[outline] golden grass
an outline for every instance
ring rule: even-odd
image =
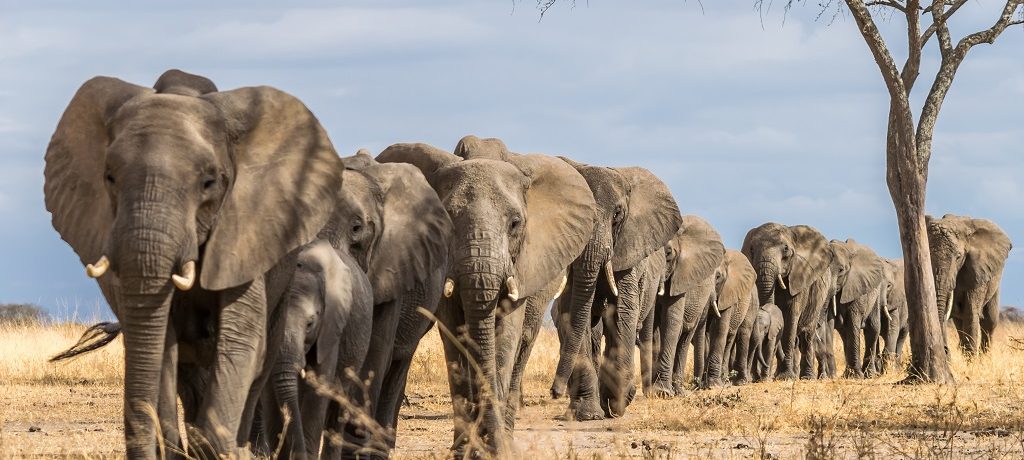
[[[1024,351],[1016,349],[1013,338],[1024,337],[1023,325],[1005,324],[1000,327],[991,353],[968,362],[956,351],[951,359],[957,385],[895,385],[904,375],[896,370],[876,378],[860,380],[773,382],[695,392],[670,400],[654,400],[639,396],[623,419],[581,423],[562,420],[566,401],[551,401],[547,395],[559,353],[555,332],[544,329],[536,344],[524,380],[525,401],[516,433],[518,448],[541,458],[641,457],[786,458],[880,457],[929,458],[1024,458]],[[45,359],[75,342],[85,327],[76,325],[0,326],[0,415],[5,424],[0,430],[0,457],[36,454],[96,457],[115,456],[122,450],[120,418],[122,367],[121,341],[67,363],[49,364]],[[452,426],[443,354],[437,332],[432,330],[423,340],[411,366],[407,390],[410,406],[404,407],[396,456],[403,458],[430,458],[447,449]],[[841,346],[837,339],[839,370],[843,368]],[[46,437],[27,430],[39,425]]]

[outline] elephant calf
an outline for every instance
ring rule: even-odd
[[[779,307],[774,304],[767,304],[759,307],[753,326],[750,338],[750,352],[749,359],[751,371],[755,381],[765,381],[771,379],[771,360],[774,355],[781,350],[779,346],[782,338],[780,333],[784,325],[783,313]],[[779,362],[784,358],[780,356]]]
[[[282,455],[292,458],[314,458],[318,456],[329,400],[318,394],[303,377],[311,370],[323,382],[336,382],[347,368],[358,370],[361,366],[369,348],[372,317],[372,292],[369,281],[354,259],[343,251],[336,250],[325,240],[317,240],[302,248],[297,258],[297,266],[286,290],[277,316],[271,324],[267,361],[270,377],[261,401],[266,440],[277,440],[284,431]],[[291,419],[285,428],[282,413],[286,409]],[[329,427],[338,432],[337,420]]]

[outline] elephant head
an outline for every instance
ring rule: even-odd
[[[885,279],[886,271],[886,262],[868,247],[848,238],[846,241],[833,240],[829,243],[833,253],[834,278],[836,283],[836,294],[838,303],[847,304],[869,294],[880,287]]]
[[[285,254],[311,240],[326,221],[341,179],[342,164],[316,118],[298,99],[271,87],[253,87],[219,92],[209,79],[174,70],[164,73],[153,90],[108,77],[96,77],[83,84],[72,99],[55,130],[45,155],[45,202],[55,228],[86,265],[89,276],[98,278],[102,291],[123,324],[125,341],[125,420],[129,456],[142,455],[156,446],[154,426],[146,408],[155,408],[171,296],[197,286],[212,292],[243,285],[261,276]]]
[[[738,306],[742,307],[752,301],[752,292],[755,285],[756,273],[749,261],[740,251],[730,249],[725,251],[725,254],[715,272],[716,282],[716,294],[712,306],[714,315],[721,316],[721,312]]]
[[[367,316],[371,309],[371,289],[366,275],[357,266],[343,262],[347,255],[339,254],[326,240],[317,240],[300,249],[295,266],[270,336],[275,358],[270,372],[276,408],[285,406],[294,419],[286,428],[285,447],[292,457],[302,457],[313,444],[306,445],[303,423],[309,414],[304,414],[300,406],[299,377],[308,370],[315,370],[325,381],[333,381],[339,359],[340,342],[350,317],[355,310]],[[317,433],[315,444],[319,446]],[[312,358],[316,362],[306,362]]]
[[[377,158],[378,162],[409,162],[421,170],[437,193],[452,220],[454,230],[449,255],[450,267],[444,290],[449,304],[460,311],[466,323],[469,338],[476,346],[469,347],[471,357],[476,360],[484,374],[483,379],[474,379],[476,385],[482,381],[490,385],[489,393],[496,396],[495,323],[499,301],[506,298],[513,302],[532,295],[548,285],[581,253],[594,227],[594,199],[586,182],[573,168],[559,159],[538,154],[511,155],[504,161],[485,158],[463,158],[425,144],[397,144],[387,148]],[[484,430],[497,437],[496,407],[490,407],[491,415],[485,415]]]
[[[342,188],[343,198],[339,200],[338,208],[321,235],[329,240],[334,247],[343,248],[354,257],[369,276],[373,289],[375,305],[394,300],[417,285],[426,283],[434,268],[445,264],[452,230],[452,223],[436,194],[416,167],[400,163],[378,163],[363,150],[353,156],[344,158],[346,169]]]
[[[944,319],[948,320],[952,313],[954,301],[953,293],[958,283],[967,282],[973,285],[980,285],[1000,276],[1012,246],[1010,239],[996,224],[988,220],[946,214],[940,220],[927,215],[927,222],[930,254],[937,298],[937,309]]]
[[[561,343],[559,360],[551,390],[552,396],[557,398],[565,394],[569,377],[590,324],[596,291],[616,298],[619,294],[615,274],[635,267],[647,256],[667,244],[679,230],[682,220],[678,207],[667,185],[646,169],[638,167],[611,168],[587,165],[562,157],[565,162],[573,167],[586,179],[597,205],[596,223],[592,228],[587,245],[572,265],[572,291],[568,293],[569,333],[566,340]],[[611,412],[621,414],[625,407],[624,391],[613,390],[611,394],[616,395],[610,402]],[[635,343],[635,338],[621,337],[618,343]],[[621,360],[630,360],[626,353],[619,353]]]
[[[903,259],[888,259],[886,262],[886,287],[885,291],[888,310],[891,311],[899,307],[905,308],[906,300],[906,296],[904,284],[904,266]]]
[[[667,267],[664,295],[677,296],[689,291],[712,276],[726,261],[727,252],[717,231],[706,221],[698,216],[686,215],[682,219],[679,229],[665,247]]]
[[[748,231],[741,250],[757,271],[757,290],[760,304],[775,303],[774,296],[777,287],[787,291],[792,295],[802,292],[828,268],[831,261],[831,252],[826,239],[815,229],[806,225],[788,226],[775,223],[767,223]]]

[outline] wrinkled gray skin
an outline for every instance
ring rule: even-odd
[[[640,315],[637,342],[640,353],[640,362],[642,381],[642,387],[645,395],[651,395],[655,350],[660,344],[660,338],[655,336],[655,309],[657,301],[657,297],[664,294],[664,287],[667,264],[666,247],[646,257],[639,268],[641,272],[641,293],[640,297],[642,309]],[[558,317],[557,313],[553,310],[552,317]]]
[[[799,374],[801,378],[813,378],[813,338],[819,324],[828,293],[830,275],[829,270],[832,255],[826,239],[817,230],[805,225],[787,226],[774,223],[766,223],[749,231],[744,240],[742,252],[751,262],[757,273],[757,286],[760,305],[774,303],[782,310],[785,320],[782,343],[785,358],[778,368],[775,378],[794,379],[798,376],[797,347],[799,342]]]
[[[904,284],[904,268],[902,259],[888,259],[886,263],[886,305],[889,313],[881,315],[881,328],[883,332],[884,346],[879,347],[881,371],[896,367],[902,361],[904,345],[909,333],[908,322],[908,310]]]
[[[442,299],[438,308],[439,325],[455,337],[442,333],[453,405],[455,425],[453,447],[456,458],[465,455],[509,455],[507,420],[509,382],[503,378],[512,373],[498,368],[498,344],[508,334],[519,337],[522,331],[507,331],[526,322],[504,320],[527,302],[550,300],[565,268],[581,253],[594,228],[594,198],[584,179],[570,165],[556,158],[538,154],[520,155],[508,152],[498,140],[482,140],[469,135],[456,146],[457,156],[425,144],[397,144],[389,147],[376,158],[382,162],[406,162],[417,166],[435,189],[452,221],[454,230],[449,251],[450,264],[445,283],[450,287],[449,296]],[[505,367],[516,360],[503,359]]]
[[[405,164],[380,164],[363,150],[353,156],[344,158],[346,168],[341,198],[334,214],[321,234],[340,252],[349,253],[368,276],[373,296],[373,317],[369,351],[358,376],[370,386],[355,393],[351,399],[354,404],[367,407],[371,415],[382,428],[396,430],[408,372],[412,358],[420,340],[433,324],[432,317],[442,295],[445,273],[448,268],[448,249],[452,231],[452,223],[439,198],[418,168]],[[364,458],[370,453],[384,456],[396,444],[393,436],[383,439],[367,435],[358,427],[350,425],[333,430],[345,433],[345,446],[325,445],[324,458],[351,457],[360,453]],[[336,421],[341,412],[340,406],[332,402],[329,412],[330,421]],[[424,308],[431,316],[423,315],[418,308]]]
[[[937,309],[943,321],[952,319],[957,331],[961,350],[968,358],[987,351],[999,318],[999,294],[1001,279],[1006,260],[1012,247],[1009,237],[994,223],[988,220],[948,214],[939,219],[927,216],[929,244],[937,298]]]
[[[701,388],[724,387],[729,380],[728,372],[730,368],[728,358],[731,349],[735,348],[737,336],[749,310],[758,306],[758,302],[755,284],[756,273],[744,255],[737,250],[727,250],[725,256],[715,272],[715,297],[707,314],[706,339],[706,353]],[[748,350],[741,350],[742,355]]]
[[[248,391],[262,364],[268,316],[282,293],[269,287],[264,278],[287,278],[292,265],[286,255],[313,239],[328,217],[341,181],[342,164],[314,115],[296,98],[267,86],[221,92],[207,79],[171,69],[150,89],[106,77],[96,77],[83,84],[67,107],[46,150],[45,200],[55,228],[86,264],[102,265],[103,256],[110,264],[97,282],[123,328],[125,353],[124,410],[126,453],[129,458],[155,458],[158,451],[157,427],[150,410],[157,410],[161,433],[169,453],[180,447],[175,397],[182,397],[186,422],[197,427],[209,446],[197,439],[193,446],[211,448],[207,456],[235,453],[246,406],[255,404],[255,395]],[[181,275],[177,285],[171,283],[173,274]],[[187,273],[194,261],[196,274]]]
[[[778,357],[779,363],[783,357],[779,348],[782,337],[780,333],[784,325],[784,318],[781,310],[775,304],[767,304],[757,308],[751,334],[749,338],[750,344],[749,366],[752,377],[756,382],[770,381],[772,377],[771,372],[771,365],[772,359]]]
[[[650,388],[645,390],[645,394],[655,397],[667,398],[683,392],[683,376],[688,346],[695,337],[700,337],[695,346],[694,360],[696,377],[703,372],[704,348],[703,333],[708,309],[716,298],[716,272],[727,254],[720,236],[708,222],[697,216],[683,216],[679,229],[665,247],[666,266],[664,275],[665,283],[663,295],[658,297],[654,315],[653,327],[657,342]]]
[[[597,217],[586,246],[571,265],[569,275],[570,282],[558,308],[559,316],[555,322],[560,338],[560,355],[551,389],[552,397],[557,399],[566,394],[571,375],[573,383],[569,396],[576,420],[590,420],[623,415],[635,391],[633,383],[633,353],[642,312],[641,297],[642,261],[652,253],[665,246],[679,228],[681,217],[675,201],[666,185],[648,170],[637,167],[611,168],[581,164],[563,157],[564,161],[576,169],[586,180],[597,204]],[[587,355],[584,344],[598,342],[602,337],[606,340],[600,367],[596,367],[595,354]],[[599,321],[602,327],[594,328]]]
[[[834,292],[827,301],[827,304],[822,313],[822,319],[818,326],[817,331],[814,337],[814,352],[817,365],[817,379],[831,379],[836,377],[836,366],[834,350],[834,331],[838,328],[843,327],[842,317],[837,318],[831,302],[834,296]]]
[[[296,266],[277,313],[271,324],[267,355],[271,368],[271,377],[262,397],[264,426],[266,439],[282,442],[281,458],[318,458],[329,400],[315,391],[303,377],[312,371],[321,382],[335,382],[346,369],[357,370],[361,368],[369,346],[373,315],[373,295],[368,278],[353,258],[343,251],[336,251],[326,240],[318,240],[304,247],[298,254]],[[282,406],[288,410],[290,421],[285,430],[280,414]],[[353,396],[362,390],[349,385],[347,393]]]
[[[882,309],[886,308],[883,292],[887,283],[885,276],[886,261],[869,248],[848,238],[845,242],[836,240],[830,242],[834,257],[833,262],[836,269],[836,326],[842,338],[846,362],[845,378],[860,378],[873,375],[877,370],[875,360],[875,348],[881,332],[880,319]]]

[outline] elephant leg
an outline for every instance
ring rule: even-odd
[[[882,327],[884,335],[884,346],[882,354],[882,371],[884,372],[894,367],[897,357],[897,344],[900,332],[900,326],[896,318],[897,312],[890,312],[890,319],[882,318]]]
[[[675,348],[674,359],[674,364],[672,378],[672,389],[676,397],[686,393],[686,389],[685,370],[690,346],[697,332],[697,324],[691,328],[687,328],[684,332],[685,336],[678,342]],[[694,370],[694,375],[696,374],[696,370]]]
[[[880,312],[879,307],[872,312],[866,322],[863,330],[864,338],[864,360],[862,369],[866,377],[875,377],[880,372],[876,361],[877,349],[881,331],[880,320]]]
[[[773,378],[772,367],[773,360],[777,360],[777,353],[781,352],[779,345],[779,341],[777,336],[773,337],[769,336],[759,350],[761,357],[760,361],[763,368],[762,377],[762,381],[769,381]]]
[[[706,370],[704,374],[704,387],[708,388],[713,387],[717,387],[725,385],[722,378],[725,350],[729,335],[730,324],[735,308],[730,308],[721,312],[721,317],[709,318],[708,325],[710,341],[708,349],[706,365]]]
[[[861,357],[862,355],[860,335],[862,330],[863,319],[854,314],[850,314],[848,317],[844,318],[844,324],[841,328],[841,336],[843,340],[844,354],[846,358],[846,369],[844,373],[844,377],[851,378],[860,378],[863,376],[861,371],[862,367]]]
[[[629,270],[620,283],[618,303],[616,308],[606,310],[609,314],[604,317],[606,347],[604,351],[604,362],[600,369],[600,402],[606,416],[613,417],[623,416],[635,393],[633,360],[641,307],[639,300],[638,270]]]
[[[979,350],[981,335],[981,318],[986,302],[984,289],[980,288],[975,288],[966,292],[961,312],[961,317],[964,321],[964,332],[961,336],[960,346],[963,353],[969,360],[978,354]]]
[[[814,331],[800,333],[798,343],[798,348],[800,352],[800,379],[806,380],[816,378],[814,371],[815,352]]]
[[[685,307],[685,294],[682,296],[665,296],[656,308],[654,313],[656,317],[659,332],[657,361],[652,363],[653,370],[651,390],[650,395],[665,398],[674,396],[673,381],[676,371],[676,366],[682,366],[682,362],[677,361],[677,349],[683,330]]]
[[[183,447],[178,427],[177,392],[178,350],[177,339],[173,320],[167,324],[163,364],[161,371],[160,391],[158,399],[158,417],[160,422],[162,439],[158,441],[163,443],[164,458],[176,459],[183,458]]]
[[[255,420],[260,398],[269,378],[269,373],[264,369],[256,377],[247,397],[240,424],[238,442],[241,444],[248,442],[251,450],[256,450],[258,445],[264,442],[262,430],[256,428]],[[264,357],[265,362],[269,361],[268,357]]]
[[[569,409],[576,421],[599,420],[605,418],[598,399],[599,387],[597,370],[599,365],[601,330],[600,326],[589,328],[584,333],[584,345],[580,349],[570,381],[570,394],[572,398]]]
[[[498,393],[497,398],[499,402],[506,403],[510,385],[512,372],[518,352],[519,344],[522,338],[526,309],[524,305],[498,315],[495,325],[496,333],[496,363],[498,382]]]
[[[463,453],[473,433],[471,403],[469,399],[471,392],[468,371],[469,362],[445,333],[439,332],[441,336],[445,357],[453,411],[453,419],[454,423],[452,452],[454,452],[454,458],[464,458]],[[444,326],[453,334],[457,334],[456,325],[464,323],[461,311],[453,305],[445,305],[444,301],[437,311],[439,323],[439,329]]]
[[[785,359],[779,362],[778,369],[775,375],[776,379],[787,380],[793,380],[797,378],[796,364],[797,342],[797,325],[802,310],[797,308],[800,304],[797,299],[803,294],[799,294],[793,298],[788,310],[784,307],[780,305],[784,313],[784,326],[782,332],[782,349]]]
[[[902,363],[903,351],[906,340],[909,335],[909,330],[904,324],[900,329],[898,336],[896,340],[895,354],[895,358],[897,363]]]
[[[654,321],[655,317],[654,312],[649,312],[644,319],[638,335],[638,343],[640,351],[640,359],[642,383],[643,392],[645,396],[651,397],[653,378],[653,345]]]
[[[983,354],[988,352],[991,344],[994,332],[999,322],[999,312],[1000,308],[999,301],[999,288],[996,287],[993,295],[986,303],[983,310],[980,322],[981,334],[980,350]],[[993,285],[998,286],[999,279],[995,279]]]
[[[550,296],[540,297],[535,296],[529,299],[524,307],[525,315],[520,343],[518,345],[518,352],[512,370],[509,388],[508,401],[505,414],[506,420],[506,427],[509,433],[514,432],[515,419],[522,400],[522,381],[528,361],[540,330],[543,316],[543,300]]]
[[[221,307],[215,357],[209,387],[205,389],[205,396],[199,412],[198,427],[217,452],[234,454],[237,450],[237,442],[241,420],[249,392],[261,367],[266,345],[267,304],[263,277],[257,277],[253,282],[221,293]]]
[[[732,370],[737,373],[732,382],[736,385],[742,385],[750,382],[752,378],[749,356],[751,345],[751,337],[753,325],[753,319],[756,318],[758,307],[756,304],[749,306],[747,315],[737,332],[735,340],[735,355],[733,358],[733,363]]]
[[[313,459],[318,457],[320,453],[321,440],[324,429],[329,399],[318,394],[312,386],[304,379],[300,379],[299,386],[300,409],[301,413],[293,416],[301,417],[302,433],[306,450],[306,458]],[[319,369],[318,375],[325,382],[335,382],[335,369]]]
[[[705,310],[694,331],[689,342],[693,347],[693,382],[696,387],[700,387],[703,383],[705,374],[705,366],[707,350],[707,336],[708,320],[707,311]]]

